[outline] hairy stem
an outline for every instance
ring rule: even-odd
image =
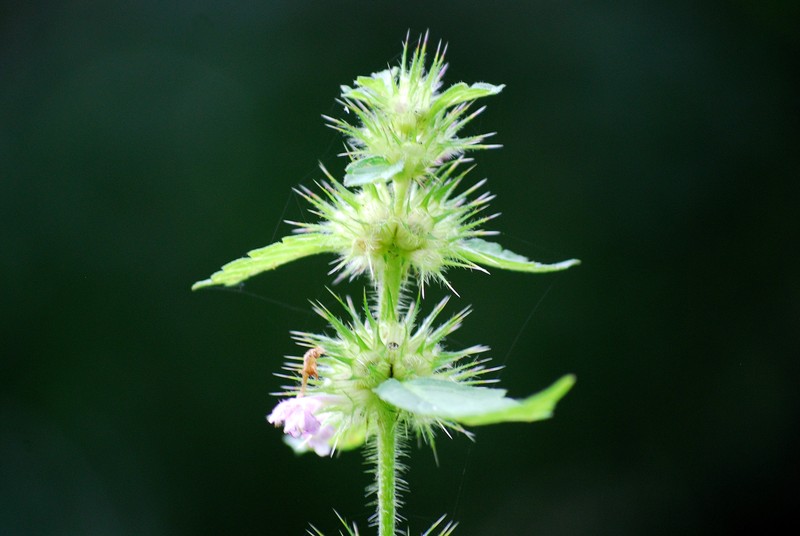
[[[397,480],[398,462],[397,411],[387,406],[379,415],[377,425],[377,471],[376,469],[379,536],[395,536],[397,517]],[[407,274],[401,259],[397,256],[386,258],[383,270],[378,276],[378,309],[381,321],[397,322],[400,312],[400,296]],[[402,213],[406,200],[410,180],[394,180],[394,210],[396,216]]]
[[[395,536],[395,532],[397,513],[397,440],[396,411],[386,411],[381,413],[378,423],[377,448],[377,469],[376,473],[378,486],[377,491],[379,536]]]

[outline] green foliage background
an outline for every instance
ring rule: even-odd
[[[412,449],[406,516],[417,531],[445,512],[463,523],[457,534],[729,534],[738,529],[760,530],[791,514],[789,489],[797,481],[798,349],[798,101],[791,68],[798,55],[797,8],[790,2],[526,2],[49,2],[9,4],[0,10],[0,271],[3,275],[0,377],[0,533],[108,535],[301,534],[308,521],[330,531],[336,523],[331,507],[363,525],[370,512],[361,496],[368,479],[358,453],[331,460],[294,457],[264,420],[280,382],[271,375],[294,348],[287,331],[322,329],[306,299],[329,301],[326,259],[310,259],[252,280],[240,291],[189,292],[189,286],[226,262],[287,232],[280,220],[306,217],[290,190],[319,178],[318,159],[341,177],[340,138],[324,126],[319,114],[339,114],[338,85],[395,62],[407,29],[450,42],[448,81],[506,83],[503,95],[492,99],[475,132],[497,130],[504,149],[478,155],[474,179],[489,176],[505,246],[542,262],[578,257],[584,265],[553,275],[452,273],[461,296],[451,310],[470,303],[476,308],[453,344],[489,344],[511,396],[523,396],[572,371],[579,381],[549,422],[478,429],[477,442],[441,440],[438,469],[428,449]],[[336,290],[358,294],[360,285],[342,285]],[[444,293],[434,288],[427,304]]]

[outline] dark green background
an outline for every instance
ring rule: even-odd
[[[272,408],[283,354],[297,353],[288,330],[324,328],[306,301],[326,296],[328,258],[307,259],[248,282],[242,291],[189,292],[189,286],[227,262],[290,231],[280,220],[308,218],[290,188],[318,180],[317,160],[341,175],[340,138],[324,126],[319,114],[339,114],[338,85],[396,62],[407,29],[450,43],[448,81],[507,83],[471,132],[496,131],[503,150],[479,155],[474,180],[488,176],[504,245],[543,262],[578,256],[584,265],[556,275],[452,273],[459,293],[450,310],[472,303],[476,309],[452,345],[489,344],[512,396],[523,396],[572,371],[579,381],[551,422],[478,428],[476,441],[441,439],[438,469],[428,449],[411,449],[406,515],[416,533],[444,512],[462,522],[458,535],[730,534],[741,528],[757,532],[796,511],[798,389],[798,94],[791,69],[799,54],[797,8],[775,2],[217,2],[83,2],[7,3],[0,11],[0,271],[3,283],[0,383],[0,533],[12,535],[300,535],[309,521],[333,535],[336,523],[332,508],[363,525],[371,512],[362,499],[368,479],[358,452],[332,460],[293,456],[263,416]],[[336,290],[359,295],[362,281]]]

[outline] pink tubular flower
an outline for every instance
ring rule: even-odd
[[[319,428],[317,433],[307,436],[306,439],[300,444],[312,449],[320,456],[328,456],[331,452],[331,448],[330,441],[335,431],[334,427],[329,425],[324,425]]]
[[[315,414],[329,402],[325,397],[306,396],[287,399],[280,402],[267,417],[267,421],[277,426],[284,424],[284,433],[295,439],[300,439],[299,444],[314,449],[319,456],[327,456],[331,450],[329,442],[335,431],[332,426],[322,424]]]

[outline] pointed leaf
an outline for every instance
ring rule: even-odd
[[[369,90],[375,95],[383,95],[392,93],[396,68],[392,69],[388,69],[374,73],[370,76],[358,76],[355,83],[360,86]],[[349,91],[353,91],[350,87],[342,86],[343,93],[343,97],[350,98]]]
[[[482,82],[473,84],[470,86],[463,82],[461,82],[451,86],[436,98],[431,107],[431,113],[434,114],[442,110],[457,104],[500,93],[505,86],[503,85],[494,85]]]
[[[513,400],[516,404],[495,412],[488,411],[482,414],[466,417],[459,421],[465,424],[475,426],[505,422],[532,422],[552,417],[556,404],[570,391],[576,380],[574,375],[565,375],[545,389],[522,400]]]
[[[401,382],[395,379],[387,380],[373,390],[382,400],[410,413],[455,421],[463,424],[475,426],[505,422],[530,422],[550,418],[556,404],[569,390],[575,382],[574,376],[566,375],[544,390],[525,399],[519,400],[507,398],[505,390],[461,384],[455,382],[430,378],[422,378]]]
[[[381,157],[376,156],[358,160],[350,163],[346,168],[346,174],[344,178],[344,185],[348,187],[359,186],[380,181],[385,181],[392,178],[403,170],[404,164],[404,160],[391,164]]]
[[[528,258],[505,249],[496,243],[477,238],[460,241],[457,247],[461,257],[469,261],[482,265],[516,271],[542,273],[563,270],[581,263],[578,259],[573,259],[551,264],[545,264],[529,260]]]
[[[215,285],[233,286],[249,278],[262,272],[274,269],[282,265],[306,256],[334,251],[327,236],[319,233],[309,233],[284,237],[281,241],[262,248],[250,251],[246,257],[235,260],[223,266],[221,270],[216,272],[208,279],[197,282],[192,286],[192,290]]]

